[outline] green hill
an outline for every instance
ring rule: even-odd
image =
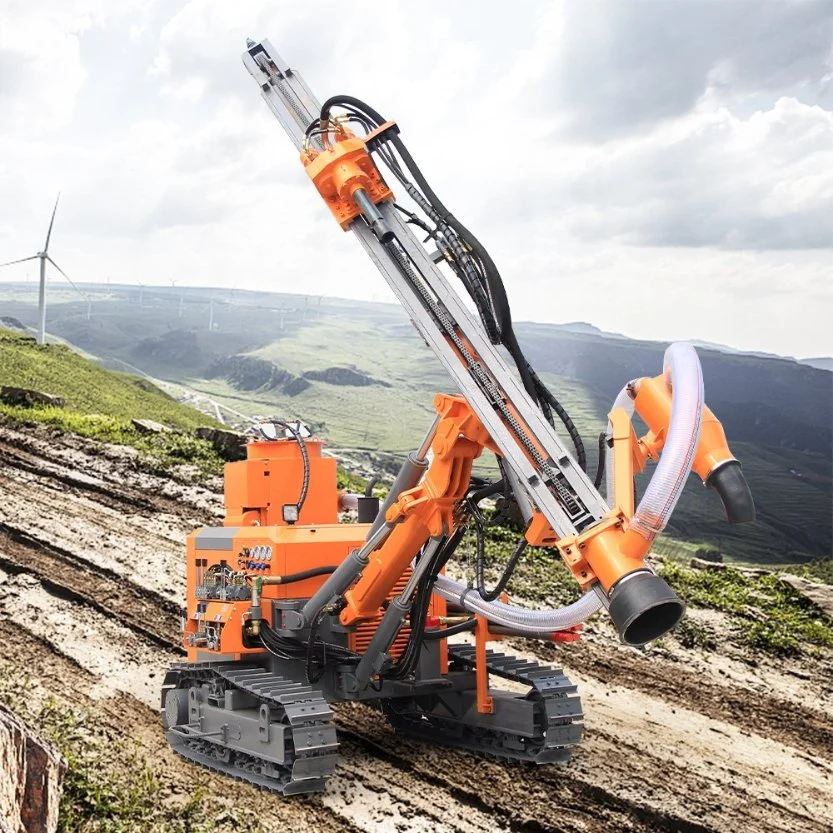
[[[187,464],[195,467],[199,476],[222,473],[223,461],[210,442],[193,436],[193,429],[200,425],[219,426],[216,421],[189,407],[179,403],[146,379],[128,374],[109,371],[60,344],[38,345],[31,337],[0,328],[0,385],[34,390],[60,397],[64,400],[64,407],[47,406],[25,407],[0,403],[0,423],[10,423],[16,426],[45,425],[97,440],[132,446],[138,449],[145,464],[156,471],[168,471],[172,466]],[[139,431],[131,421],[135,418],[153,420],[169,430],[149,434]]]
[[[106,370],[63,345],[38,345],[31,337],[0,328],[0,386],[12,386],[32,389],[62,397],[66,403],[66,410],[80,414],[104,415],[127,421],[133,418],[151,419],[166,425],[188,431],[200,425],[215,424],[210,418],[178,402],[147,380],[134,375]]]

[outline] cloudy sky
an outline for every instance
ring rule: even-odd
[[[191,0],[4,0],[0,6],[0,262],[40,249],[56,191],[63,192],[51,251],[65,270],[79,280],[227,286],[390,300],[382,280],[353,239],[339,230],[307,181],[294,151],[239,60],[247,36],[269,39],[322,100],[335,92],[357,95],[400,124],[406,142],[439,195],[488,247],[503,271],[516,319],[558,322],[587,320],[605,329],[652,339],[694,338],[797,356],[833,354],[833,0],[681,0],[526,2],[339,2]],[[25,265],[3,271],[2,280],[25,278]]]

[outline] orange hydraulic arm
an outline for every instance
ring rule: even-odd
[[[455,531],[460,503],[469,489],[473,462],[481,453],[484,447],[492,447],[487,432],[464,398],[439,394],[435,397],[434,405],[440,417],[432,445],[433,459],[422,481],[415,487],[402,493],[386,514],[386,521],[393,529],[386,541],[374,552],[356,585],[344,594],[346,605],[341,614],[342,624],[349,625],[361,619],[377,615],[380,607],[415,555],[430,538],[448,537]]]

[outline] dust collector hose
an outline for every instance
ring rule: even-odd
[[[499,601],[489,602],[482,599],[476,590],[468,588],[442,574],[436,581],[433,591],[448,601],[461,605],[470,612],[482,615],[492,623],[517,631],[540,637],[541,632],[552,632],[572,627],[586,620],[602,606],[601,598],[594,592],[587,592],[579,600],[562,608],[547,610],[531,610],[506,604]]]
[[[677,502],[690,472],[699,439],[704,399],[702,373],[698,357],[693,347],[685,343],[674,343],[665,351],[664,370],[666,381],[673,388],[672,407],[668,435],[657,469],[630,523],[643,536],[652,541],[665,526]],[[591,591],[584,594],[578,601],[561,608],[536,611],[505,604],[499,601],[487,602],[475,591],[441,574],[436,580],[434,591],[446,600],[460,605],[470,612],[482,615],[493,623],[532,635],[566,629],[585,621],[602,606],[601,595]],[[614,407],[624,407],[632,414],[633,402],[625,387],[616,400]],[[608,477],[612,475],[612,459],[608,459]]]
[[[690,473],[699,442],[704,404],[704,396],[702,370],[696,351],[692,345],[680,342],[671,344],[664,354],[664,375],[666,384],[672,389],[671,412],[668,434],[655,472],[628,526],[649,541],[653,541],[664,529],[678,501]],[[632,415],[635,406],[626,386],[614,402],[614,408],[623,407]],[[607,451],[607,499],[610,504],[613,500],[613,472],[612,449]],[[612,431],[608,423],[608,437]]]

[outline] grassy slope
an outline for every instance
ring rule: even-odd
[[[101,414],[124,420],[134,418],[148,418],[186,431],[212,422],[209,418],[190,408],[179,403],[148,381],[136,376],[106,370],[78,355],[66,347],[58,345],[38,345],[29,338],[5,329],[0,329],[0,384],[33,389],[63,397],[66,402],[66,410],[82,414]]]
[[[0,384],[28,388],[63,397],[67,403],[64,408],[48,407],[26,408],[0,404],[0,420],[20,425],[41,424],[97,440],[133,446],[143,453],[147,463],[157,470],[168,470],[172,465],[191,464],[205,475],[222,473],[223,462],[209,442],[195,438],[190,432],[199,425],[219,425],[213,419],[177,402],[145,379],[104,369],[60,345],[39,346],[29,338],[0,328]],[[146,435],[137,431],[130,421],[134,417],[152,419],[175,429],[165,433]]]

